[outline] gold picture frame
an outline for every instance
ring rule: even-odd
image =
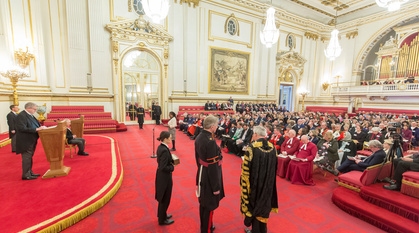
[[[239,51],[221,48],[214,47],[210,47],[210,51],[209,78],[209,93],[228,94],[237,94],[248,95],[249,91],[250,62],[250,53]]]

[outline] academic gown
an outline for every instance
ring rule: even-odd
[[[298,159],[306,159],[309,161],[301,161],[291,160],[288,166],[286,175],[286,179],[290,180],[292,184],[315,185],[315,183],[313,180],[313,160],[317,153],[317,147],[314,143],[310,142],[306,144],[300,142],[299,148],[295,155]]]
[[[298,149],[300,142],[296,137],[292,137],[294,138],[287,138],[285,142],[282,143],[281,148],[281,152],[287,152],[287,155],[293,155]],[[282,178],[285,178],[290,160],[290,158],[288,157],[284,158],[280,157],[278,157],[278,164],[277,175]]]
[[[139,124],[143,124],[144,122],[144,115],[145,113],[144,108],[140,107],[138,109],[137,107],[137,112],[138,122]]]

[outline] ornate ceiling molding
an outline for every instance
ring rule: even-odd
[[[318,40],[320,36],[318,34],[310,32],[305,32],[304,36],[308,39],[312,39],[316,41],[317,40]]]
[[[190,7],[192,4],[195,9],[196,6],[200,6],[199,5],[200,0],[179,0],[179,2],[180,4],[185,3],[187,3],[189,7]],[[177,3],[177,0],[174,0],[175,3]]]
[[[358,37],[358,30],[354,30],[356,31],[353,31],[346,33],[346,38],[349,39],[354,39],[357,35]]]
[[[323,14],[330,17],[334,18],[336,16],[327,12],[312,6],[299,0],[289,0],[291,1],[298,4],[308,8],[315,11]]]
[[[279,65],[279,77],[282,77],[283,73],[288,70],[293,70],[297,72],[300,80],[304,70],[304,64],[308,61],[297,52],[293,51],[286,51],[288,52],[278,53],[276,58],[277,62],[276,63],[278,67]]]

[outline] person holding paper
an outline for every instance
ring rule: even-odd
[[[329,169],[327,170],[338,177],[339,173],[339,172],[344,173],[346,173],[354,170],[363,172],[366,168],[374,165],[382,163],[386,157],[386,154],[383,149],[383,146],[380,141],[376,140],[371,140],[369,143],[369,149],[374,153],[371,155],[363,160],[358,156],[356,156],[353,160],[349,158],[340,166],[336,169],[335,170]]]
[[[174,163],[168,144],[170,144],[172,140],[171,135],[168,131],[162,131],[157,139],[162,142],[157,149],[157,157],[158,167],[156,172],[155,187],[155,198],[158,202],[158,221],[159,225],[169,225],[174,223],[174,220],[171,220],[172,215],[167,215],[167,210],[170,204],[171,197],[173,184],[172,173],[174,170]]]
[[[288,134],[289,136],[287,140],[281,144],[281,151],[282,155],[278,158],[278,164],[277,175],[281,177],[282,178],[284,178],[287,172],[288,165],[291,159],[287,156],[293,155],[298,149],[300,142],[295,136],[296,136],[296,134],[295,130],[289,130]]]
[[[299,148],[295,154],[295,158],[291,159],[290,163],[289,163],[286,175],[286,179],[290,180],[292,184],[315,185],[313,178],[313,160],[317,153],[317,148],[315,144],[309,141],[309,137],[306,135],[301,136],[301,141],[298,148]]]
[[[38,107],[34,102],[29,102],[24,105],[25,110],[19,113],[16,119],[16,154],[21,154],[22,158],[22,180],[30,180],[37,179],[40,174],[35,174],[32,170],[32,166],[33,162],[32,158],[34,154],[39,136],[37,132],[44,129],[47,127],[41,125],[38,121],[33,114],[36,113]]]

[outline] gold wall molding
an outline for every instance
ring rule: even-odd
[[[311,39],[315,41],[319,39],[320,36],[318,34],[310,32],[305,32],[304,36],[308,39]]]
[[[358,31],[356,31],[358,30],[346,33],[346,38],[349,39],[353,39],[358,36]]]
[[[199,5],[200,0],[179,0],[180,5],[181,4],[184,3],[188,4],[189,7],[192,6],[195,8],[196,6],[200,6]],[[173,1],[176,3],[179,1],[175,0]]]
[[[254,23],[251,21],[235,17],[235,18],[238,22],[241,21],[245,23],[247,23],[251,25],[250,33],[251,33],[250,37],[250,41],[251,42],[247,43],[243,41],[236,40],[220,37],[212,35],[212,15],[217,15],[225,17],[228,19],[231,15],[229,17],[229,15],[214,11],[210,10],[209,9],[208,28],[208,40],[210,41],[219,40],[233,43],[245,45],[249,48],[251,48],[253,47],[253,43]]]
[[[235,33],[234,32],[233,36],[235,35],[240,36],[240,27],[239,22],[235,16],[233,12],[226,20],[225,22],[224,29],[225,29],[224,32],[227,33],[228,33],[228,23],[230,20],[230,19],[234,21],[235,22],[237,27]]]

